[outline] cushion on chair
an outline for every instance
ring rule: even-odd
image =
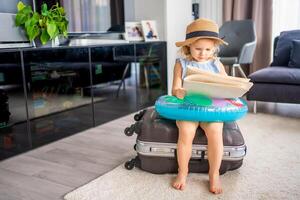
[[[292,44],[292,41],[295,40],[300,40],[300,30],[294,30],[292,31],[285,31],[281,32],[281,33],[278,40],[274,55],[273,61],[271,65],[272,66],[288,66]]]
[[[300,40],[294,40],[293,39],[291,52],[290,59],[288,66],[291,67],[296,67],[300,68]]]
[[[268,83],[277,84],[275,83],[284,84],[289,84],[300,85],[300,69],[298,68],[291,68],[279,66],[269,67],[256,71],[249,76],[252,82],[257,83]]]
[[[232,65],[238,63],[238,57],[222,57],[221,56],[220,61],[223,65]]]

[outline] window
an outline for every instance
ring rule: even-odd
[[[273,30],[272,32],[273,38],[279,35],[281,33],[280,32],[289,30],[300,29],[300,11],[299,13],[300,7],[300,1],[298,0],[289,0],[287,4],[287,0],[273,0]]]

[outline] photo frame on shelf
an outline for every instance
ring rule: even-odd
[[[158,41],[159,39],[156,25],[156,21],[152,20],[143,20],[141,21],[144,37],[145,41]]]
[[[140,22],[125,22],[125,39],[128,41],[143,41],[144,39],[142,28],[142,26]]]

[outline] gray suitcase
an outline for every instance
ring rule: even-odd
[[[129,170],[136,166],[143,170],[156,174],[171,173],[177,173],[178,167],[176,156],[176,150],[178,135],[178,130],[174,120],[170,120],[160,117],[156,111],[152,108],[142,111],[134,116],[136,123],[126,128],[124,132],[128,136],[134,135],[132,133],[137,133],[137,139],[134,148],[138,155],[133,159],[125,163],[125,167]],[[223,134],[224,152],[220,172],[222,174],[229,170],[233,170],[238,168],[242,165],[244,156],[246,155],[246,146],[242,135],[236,122],[224,122]],[[209,169],[207,157],[207,139],[202,129],[198,128],[196,135],[193,142],[192,157],[189,163],[189,172],[194,172],[207,173]]]

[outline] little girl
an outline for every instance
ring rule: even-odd
[[[172,94],[178,98],[182,99],[185,96],[186,92],[182,87],[183,79],[186,75],[187,67],[190,66],[195,67],[215,73],[223,74],[225,76],[227,75],[224,69],[224,67],[216,57],[217,49],[220,44],[228,44],[218,37],[219,30],[217,24],[212,21],[205,19],[198,19],[187,26],[186,33],[186,40],[181,42],[176,43],[176,47],[181,47],[181,51],[185,58],[177,59],[174,69],[174,74],[172,90]],[[199,125],[204,131],[208,141],[208,152],[210,192],[217,194],[221,193],[222,189],[219,175],[219,171],[223,154],[223,140],[222,135],[223,123],[217,122],[210,123],[204,122],[182,121],[176,121],[176,124],[179,130],[179,136],[177,146],[177,158],[179,167],[177,176],[175,180],[172,184],[174,188],[181,190],[185,189],[187,174],[188,176],[188,164],[191,156],[192,148],[192,144],[196,131]]]

